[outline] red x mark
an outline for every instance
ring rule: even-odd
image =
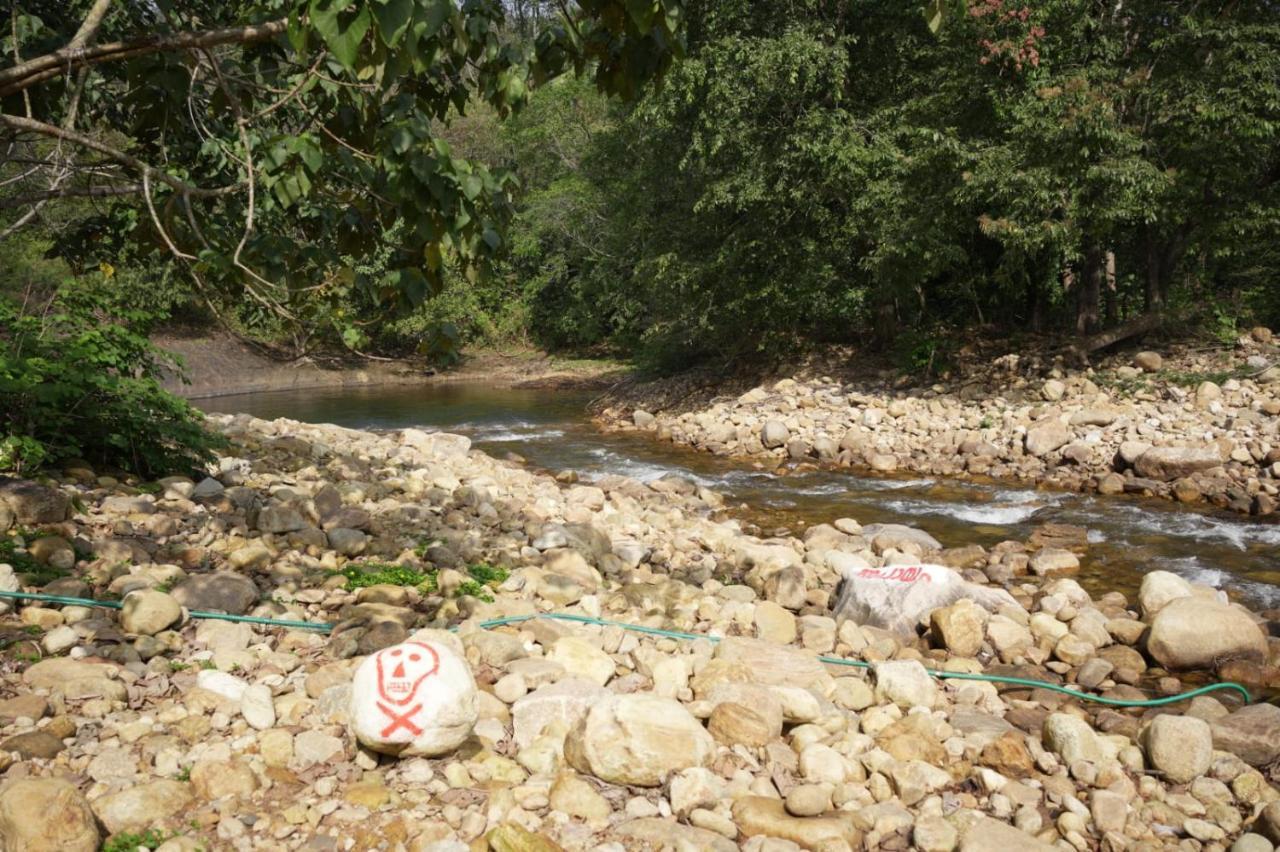
[[[403,714],[398,713],[380,702],[376,702],[377,707],[392,721],[388,726],[381,731],[381,736],[385,738],[403,726],[413,735],[418,737],[423,730],[411,721],[411,717],[421,710],[423,705],[419,702]]]

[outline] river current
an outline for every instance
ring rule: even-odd
[[[725,494],[736,515],[769,531],[851,517],[862,523],[901,523],[927,530],[947,547],[1025,539],[1037,525],[1053,522],[1087,527],[1091,544],[1078,579],[1094,594],[1113,589],[1133,593],[1146,570],[1162,569],[1223,589],[1241,602],[1259,609],[1280,608],[1280,524],[1257,522],[1234,514],[1195,510],[1163,501],[1054,492],[1021,486],[918,477],[873,477],[828,470],[779,474],[655,440],[645,433],[603,433],[592,424],[586,410],[590,392],[498,388],[472,384],[323,389],[230,396],[196,401],[206,411],[243,412],[267,419],[280,417],[366,429],[427,428],[466,434],[478,448],[497,456],[516,452],[535,467],[552,471],[573,470],[584,480],[618,473],[646,481],[674,473]]]

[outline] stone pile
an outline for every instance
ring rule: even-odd
[[[1195,351],[1168,358],[1153,352],[1140,353],[1128,364],[1122,357],[1086,370],[1071,370],[1060,357],[1049,363],[1030,357],[975,358],[961,371],[929,387],[913,388],[887,381],[886,373],[839,378],[809,371],[756,386],[725,401],[721,377],[680,377],[631,386],[608,400],[598,419],[612,428],[651,430],[658,437],[717,454],[783,463],[820,464],[859,468],[881,473],[910,472],[940,476],[979,476],[1110,494],[1128,493],[1159,496],[1190,504],[1205,501],[1243,513],[1270,516],[1280,504],[1280,351],[1265,328],[1241,338],[1239,347],[1212,360]]]
[[[1053,528],[988,550],[902,528],[864,528],[848,517],[785,539],[747,536],[710,491],[613,477],[572,485],[472,451],[466,438],[412,431],[380,434],[239,416],[214,419],[237,445],[208,479],[129,483],[77,466],[54,484],[0,485],[22,559],[0,572],[3,587],[124,600],[123,610],[15,603],[0,625],[6,648],[0,680],[0,849],[94,850],[110,836],[163,849],[432,850],[793,850],[1190,849],[1271,852],[1279,840],[1280,706],[1241,703],[1222,692],[1150,711],[1108,708],[1047,690],[930,677],[929,670],[1028,677],[1124,699],[1173,693],[1202,681],[1206,668],[1236,679],[1277,683],[1277,626],[1171,574],[1150,573],[1135,601],[1113,592],[1094,601],[1072,578],[1088,544],[1080,531]],[[920,564],[946,567],[984,597],[920,611],[899,631],[833,615],[837,586],[853,565],[903,581]],[[603,625],[536,619],[486,630],[479,621],[552,612],[714,636],[687,642]],[[336,624],[332,633],[188,617],[192,609]],[[479,563],[508,572],[483,586]],[[865,667],[821,663],[818,655],[846,658]]]

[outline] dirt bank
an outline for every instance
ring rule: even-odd
[[[468,352],[457,365],[441,369],[411,361],[378,361],[354,359],[345,362],[321,363],[308,358],[292,361],[274,360],[227,335],[193,337],[167,334],[154,337],[157,345],[182,357],[189,382],[184,383],[175,376],[165,383],[166,388],[187,398],[205,398],[238,394],[312,388],[466,381],[513,387],[608,387],[626,371],[621,365],[610,361],[558,359],[534,350],[482,351]]]

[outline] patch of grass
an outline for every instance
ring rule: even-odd
[[[414,549],[414,553],[421,559],[426,559],[428,550],[432,547],[442,544],[442,540],[433,538],[432,539],[422,538],[417,544]]]
[[[148,829],[143,832],[122,832],[111,837],[101,848],[101,852],[135,852],[140,847],[154,849],[178,834],[163,832],[156,829]]]
[[[70,575],[69,571],[37,562],[25,549],[20,550],[16,541],[19,537],[29,545],[31,541],[56,535],[52,532],[36,531],[28,531],[18,527],[0,540],[0,562],[11,565],[15,574],[28,575],[30,583],[37,586],[41,586]]]
[[[1207,381],[1220,385],[1231,379],[1242,379],[1250,375],[1252,371],[1246,367],[1238,367],[1234,369],[1221,371],[1191,372],[1164,370],[1157,372],[1156,376],[1171,384],[1183,387],[1194,388]]]
[[[352,590],[377,585],[399,585],[419,588],[428,593],[436,588],[435,572],[423,573],[404,565],[370,561],[356,564],[349,564],[341,571],[335,573],[346,578],[347,588]]]
[[[169,666],[170,670],[175,673],[187,670],[191,666],[187,663],[176,661],[170,661]]]
[[[507,569],[493,566],[487,563],[477,563],[468,567],[467,572],[478,583],[489,585],[497,585],[508,579],[510,573]]]
[[[199,668],[202,670],[216,670],[216,664],[211,660],[203,660],[199,662]]]
[[[192,769],[190,765],[182,767],[175,777],[176,780],[189,783]]]
[[[467,580],[460,584],[455,593],[454,597],[459,597],[470,596],[490,603],[494,601],[494,597],[488,588],[475,580]]]
[[[152,588],[156,591],[166,593],[170,592],[174,586],[174,580],[166,580],[166,581],[159,583]]]

